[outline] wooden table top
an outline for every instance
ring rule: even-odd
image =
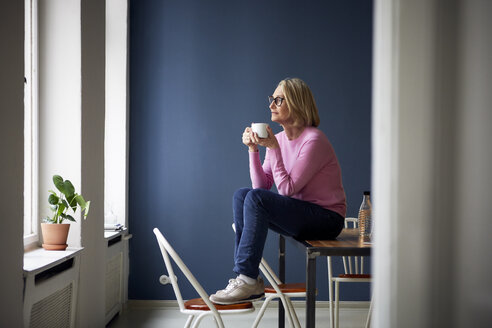
[[[344,228],[336,240],[306,240],[304,245],[311,249],[311,251],[321,251],[325,255],[369,255],[371,250],[372,244],[370,237],[359,237],[359,229],[349,228]]]

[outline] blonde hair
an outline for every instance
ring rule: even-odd
[[[279,82],[278,86],[282,87],[290,117],[294,120],[294,125],[301,126],[312,126],[317,127],[320,122],[318,111],[314,98],[310,89],[304,81],[298,78],[287,78]]]

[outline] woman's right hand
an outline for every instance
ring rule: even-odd
[[[254,152],[258,151],[257,143],[255,142],[254,133],[251,128],[252,127],[246,127],[243,133],[242,138],[242,142],[248,147],[250,152]]]

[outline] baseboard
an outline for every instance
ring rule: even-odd
[[[179,307],[177,300],[128,300],[127,306],[124,308],[133,309],[170,309]],[[371,302],[365,301],[340,301],[339,305],[341,309],[368,309]],[[329,301],[316,301],[316,308],[329,308]],[[295,308],[305,308],[305,301],[299,300],[292,301]],[[278,308],[278,302],[270,302],[269,308]],[[257,301],[259,302],[254,302],[255,307],[258,308],[261,306],[261,301]]]

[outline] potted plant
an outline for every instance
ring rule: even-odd
[[[45,218],[41,226],[44,243],[41,245],[47,250],[65,250],[67,246],[66,240],[67,241],[70,224],[62,222],[65,220],[75,222],[75,218],[68,212],[76,213],[75,212],[79,206],[84,219],[87,217],[90,205],[90,201],[85,201],[82,195],[76,193],[73,184],[68,180],[64,180],[60,175],[53,175],[53,182],[59,194],[52,190],[49,190],[48,202],[52,211],[52,215]]]

